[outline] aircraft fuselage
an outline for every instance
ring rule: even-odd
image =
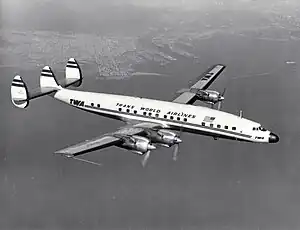
[[[53,97],[72,106],[88,112],[115,119],[126,121],[133,121],[159,123],[172,130],[182,130],[186,132],[194,133],[209,136],[216,138],[223,138],[241,141],[265,143],[275,143],[279,141],[278,136],[269,131],[262,128],[259,123],[232,114],[201,106],[188,105],[158,100],[144,98],[111,94],[88,92],[66,89],[62,88],[55,93]]]

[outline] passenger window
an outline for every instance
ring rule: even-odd
[[[164,115],[164,118],[167,119],[167,115]]]
[[[221,125],[217,125],[217,128],[221,128]]]
[[[184,121],[187,122],[187,118],[184,118]]]
[[[232,127],[232,130],[236,130],[236,127]]]
[[[169,118],[173,120],[175,118],[172,116]]]
[[[177,117],[177,120],[180,121],[180,117]]]
[[[97,104],[98,109],[100,106],[100,104]]]
[[[91,106],[94,106],[94,103],[91,103]]]
[[[213,128],[213,124],[210,124],[210,127]]]
[[[149,113],[149,116],[153,115],[151,114],[153,113]]]
[[[143,112],[143,114],[145,117],[147,113],[145,112]]]
[[[126,110],[128,114],[130,111],[129,109]]]
[[[134,110],[134,114],[137,114],[137,112],[138,111]]]
[[[119,108],[119,111],[122,111],[122,108]]]
[[[202,122],[202,126],[205,126],[205,122]]]
[[[159,117],[159,114],[156,114],[156,117]]]
[[[228,126],[225,126],[225,129],[228,129]]]

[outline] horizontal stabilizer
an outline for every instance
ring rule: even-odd
[[[12,102],[16,107],[24,109],[25,108],[29,105],[29,95],[28,90],[26,85],[22,79],[21,76],[18,75],[14,77],[14,78],[11,85],[11,98]]]

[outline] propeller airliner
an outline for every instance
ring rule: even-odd
[[[157,100],[138,97],[103,93],[89,92],[72,89],[68,89],[69,86],[78,87],[82,84],[82,72],[78,63],[74,58],[70,58],[67,63],[65,70],[65,78],[60,81],[57,80],[51,68],[46,66],[42,69],[40,77],[40,88],[29,91],[21,76],[17,75],[13,78],[11,89],[11,100],[14,106],[23,109],[27,108],[31,100],[46,95],[50,96],[69,105],[84,111],[125,122],[124,126],[113,132],[102,135],[93,139],[84,141],[57,151],[54,153],[78,160],[88,161],[77,157],[94,151],[114,146],[128,150],[138,155],[143,156],[142,161],[143,166],[145,166],[149,158],[151,151],[160,146],[169,148],[174,145],[173,160],[177,159],[179,145],[182,141],[181,134],[185,132],[203,135],[213,137],[215,140],[222,139],[255,143],[277,143],[279,139],[278,135],[266,129],[259,123],[245,118],[241,115],[235,115],[220,110],[221,104],[224,99],[225,90],[221,93],[207,89],[224,70],[226,66],[221,64],[214,65],[192,82],[188,88],[179,90],[172,101]],[[192,105],[198,100],[211,105],[213,108]],[[213,106],[218,103],[218,109],[214,109]]]

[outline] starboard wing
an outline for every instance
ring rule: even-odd
[[[121,128],[115,132],[109,134],[105,134],[103,135],[90,140],[87,140],[79,143],[57,151],[56,150],[55,154],[60,154],[69,157],[73,157],[89,153],[93,151],[94,151],[106,148],[113,146],[117,146],[123,143],[122,135],[123,136],[129,136],[142,134],[144,130],[149,128],[152,129],[160,127],[162,127],[161,124],[151,123],[140,123],[133,125],[129,125]]]

